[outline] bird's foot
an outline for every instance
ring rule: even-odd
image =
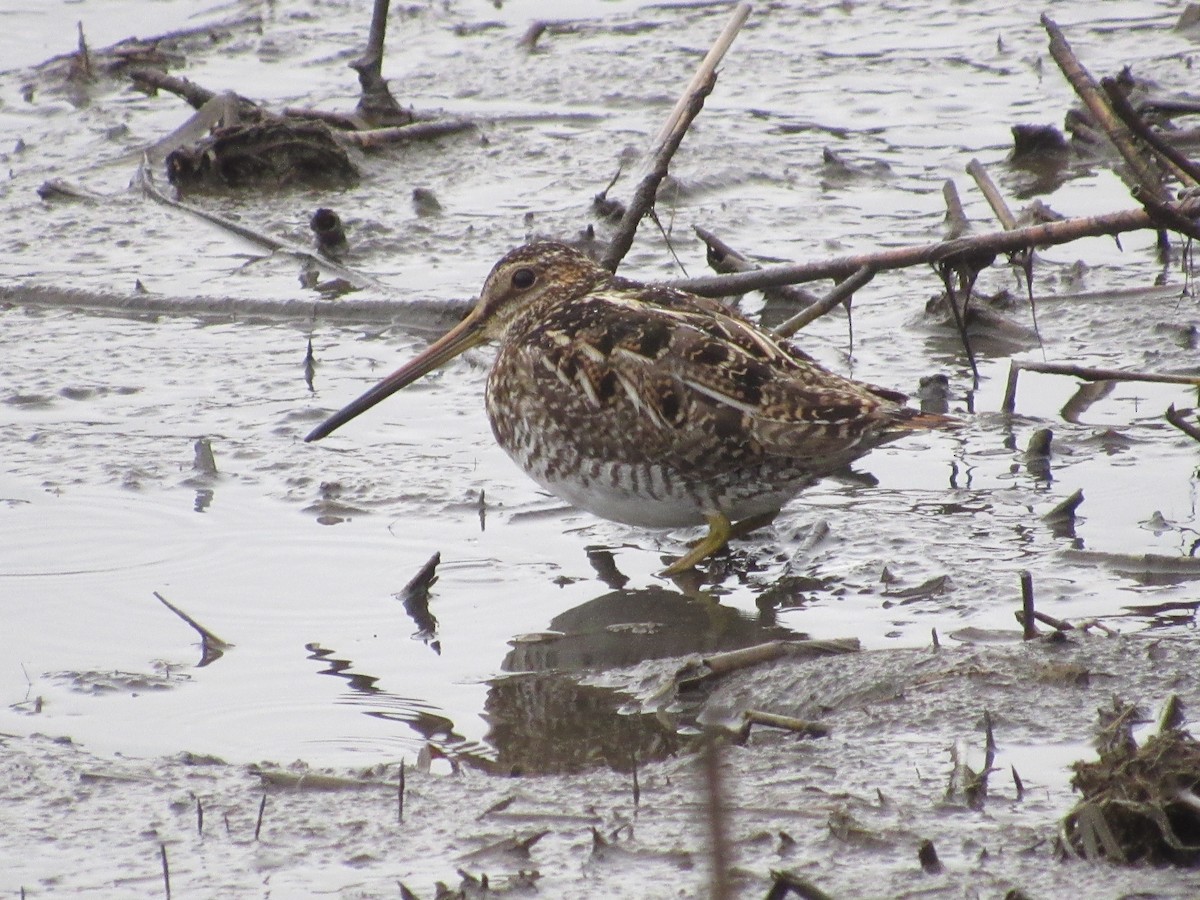
[[[660,574],[669,577],[681,574],[693,568],[697,564],[726,546],[731,535],[734,526],[724,514],[718,513],[705,514],[709,528],[708,533],[681,558],[664,569]]]
[[[734,524],[723,514],[719,513],[705,514],[709,527],[708,533],[690,549],[688,553],[662,571],[661,576],[673,577],[691,570],[698,564],[726,547],[730,539],[739,538],[768,525],[777,517],[778,510],[748,517]]]

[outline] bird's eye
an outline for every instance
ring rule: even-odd
[[[518,269],[513,273],[511,281],[512,287],[518,290],[526,290],[533,286],[536,280],[536,274],[534,270],[526,267]]]

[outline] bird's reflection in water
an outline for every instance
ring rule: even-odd
[[[527,774],[577,771],[600,765],[627,772],[638,762],[670,755],[684,741],[670,717],[628,711],[632,698],[619,690],[580,683],[579,675],[631,667],[650,660],[727,651],[774,640],[804,637],[779,625],[762,623],[730,608],[658,587],[636,590],[615,590],[559,615],[550,622],[548,634],[515,641],[501,668],[508,674],[492,680],[484,710],[490,727],[487,740],[495,748],[497,770]]]
[[[455,730],[455,722],[433,703],[387,691],[374,676],[355,671],[353,662],[318,644],[308,644],[310,658],[325,665],[320,674],[344,679],[348,689],[338,701],[360,706],[366,715],[403,724],[418,738],[431,751],[450,760],[495,772],[529,774],[578,771],[602,765],[627,772],[638,763],[672,754],[685,741],[673,716],[641,711],[631,695],[614,688],[581,683],[582,676],[630,668],[651,660],[712,654],[771,641],[805,637],[762,617],[757,619],[711,601],[656,586],[637,590],[613,590],[553,618],[545,634],[515,639],[500,668],[506,673],[490,681],[485,707],[489,747],[469,740]]]

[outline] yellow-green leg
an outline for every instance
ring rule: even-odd
[[[726,516],[720,513],[705,514],[710,529],[707,534],[682,557],[662,571],[663,576],[675,576],[687,571],[710,556],[724,548],[731,539],[741,537],[772,522],[777,515],[778,510],[767,513],[749,517],[733,524]]]
[[[723,513],[709,513],[705,515],[709,528],[708,533],[682,557],[662,571],[662,576],[673,576],[685,572],[726,546],[733,532],[733,525]]]

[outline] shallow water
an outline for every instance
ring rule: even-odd
[[[572,235],[590,223],[589,206],[627,148],[644,149],[726,14],[716,6],[576,3],[577,28],[545,33],[532,54],[517,46],[536,5],[451,4],[399,16],[385,73],[405,102],[483,118],[482,133],[367,157],[362,185],[334,195],[300,191],[196,201],[301,243],[313,208],[333,205],[351,225],[352,265],[386,282],[379,321],[354,326],[325,317],[248,317],[226,311],[225,300],[295,300],[299,267],[126,191],[140,149],[186,118],[181,100],[135,94],[111,81],[71,94],[50,73],[16,69],[0,76],[0,132],[22,138],[0,195],[20,229],[5,236],[0,366],[0,535],[0,731],[66,734],[97,749],[144,755],[186,748],[238,760],[303,758],[319,763],[411,757],[428,740],[453,754],[496,756],[499,741],[537,742],[552,702],[585,703],[570,676],[521,690],[522,669],[575,671],[632,665],[627,631],[665,635],[636,654],[701,652],[778,636],[859,637],[867,647],[923,646],[930,637],[1013,629],[1020,569],[1033,572],[1040,610],[1062,617],[1102,617],[1119,629],[1192,630],[1197,572],[1130,571],[1069,549],[1193,560],[1200,531],[1195,445],[1161,420],[1167,405],[1195,406],[1194,390],[1122,383],[1071,424],[1059,414],[1075,392],[1073,379],[1023,373],[1015,418],[998,413],[1010,356],[1195,374],[1196,305],[1179,272],[1156,263],[1148,234],[1089,240],[1040,253],[1038,322],[1044,344],[984,353],[977,392],[955,338],[920,314],[939,282],[923,270],[881,275],[855,298],[853,348],[844,315],[830,315],[803,332],[800,343],[836,370],[914,392],[921,375],[948,374],[961,432],[910,439],[875,452],[856,466],[879,483],[825,482],[789,506],[773,527],[736,546],[732,573],[710,586],[718,612],[653,574],[694,532],[651,533],[593,519],[539,493],[493,443],[481,405],[488,352],[473,353],[314,446],[300,443],[308,428],[423,346],[433,332],[427,312],[399,322],[389,300],[452,302],[472,296],[496,257],[533,234]],[[1072,99],[1030,11],[987,3],[854,5],[834,3],[799,10],[779,5],[755,12],[672,169],[682,186],[675,206],[660,205],[691,275],[705,270],[689,227],[701,223],[747,252],[798,260],[936,239],[942,235],[942,180],[953,176],[981,231],[993,226],[961,168],[978,155],[1012,195],[1027,177],[1003,166],[1012,123],[1058,122]],[[270,103],[352,108],[355,84],[344,67],[366,27],[365,4],[266,7],[264,28],[189,54],[188,78]],[[1189,88],[1192,40],[1172,30],[1174,4],[1063,2],[1052,13],[1097,76],[1127,64],[1172,92]],[[158,298],[211,298],[208,315],[123,315],[35,298],[21,289],[53,285],[108,297],[130,293],[136,280]],[[1106,164],[1078,168],[1046,201],[1064,214],[1096,213],[1132,205]],[[424,638],[396,595],[436,552],[442,555],[431,603],[438,633]],[[649,279],[679,276],[648,223],[623,271]],[[42,203],[33,192],[48,177],[64,177],[113,198],[104,204]],[[155,590],[234,646],[202,669],[195,632],[155,600]],[[1080,487],[1086,496],[1073,537],[1055,534],[1039,517]],[[1027,463],[1022,450],[1038,427],[1056,432],[1049,478]],[[444,213],[423,218],[408,201],[414,186],[435,191]],[[210,441],[219,474],[193,471],[194,443]],[[854,173],[834,172],[820,162],[826,146],[848,158]],[[980,279],[986,291],[1017,284],[997,268]],[[309,338],[318,360],[313,392],[303,376]],[[783,605],[763,614],[758,602],[773,586]],[[629,701],[616,693],[605,716]]]

